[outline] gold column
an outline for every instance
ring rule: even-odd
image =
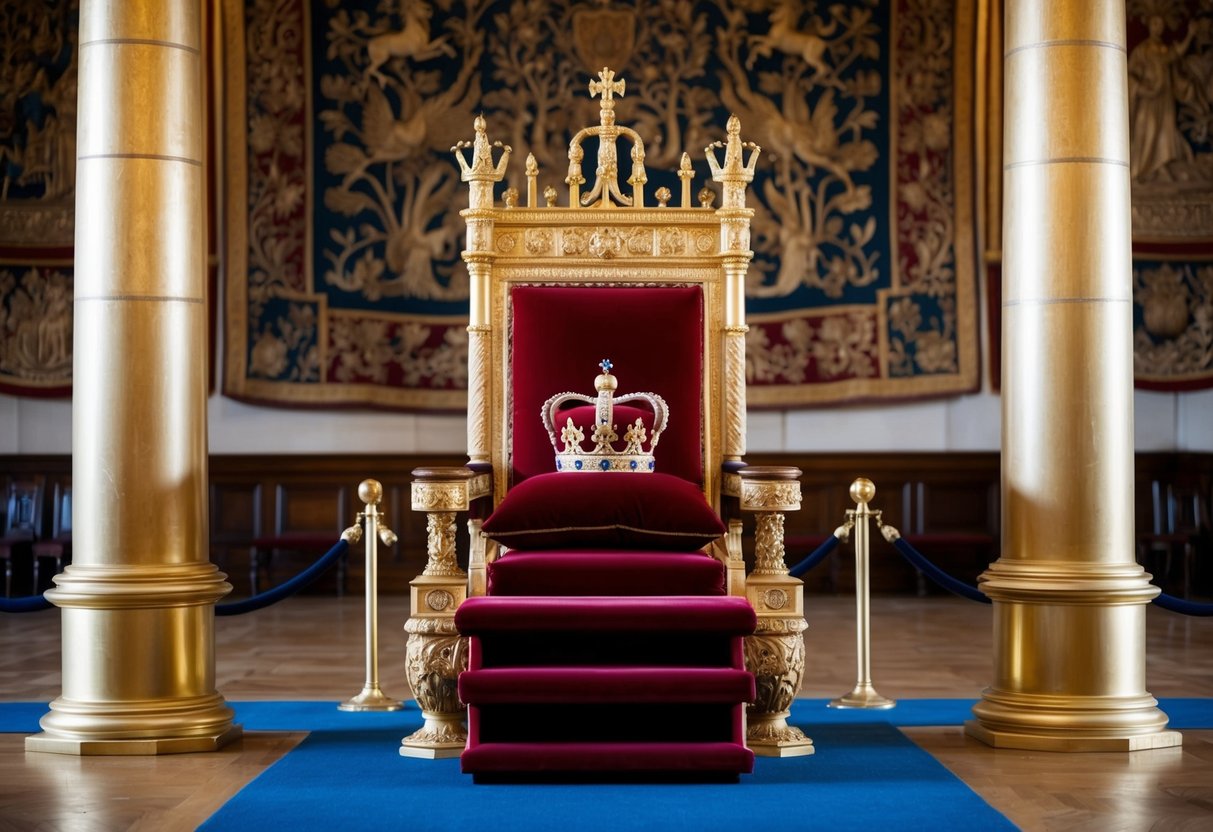
[[[205,237],[200,4],[194,0],[85,0],[81,3],[73,430],[74,560],[47,595],[62,609],[63,691],[40,722],[44,732],[27,739],[26,750],[79,754],[146,754],[212,750],[241,734],[214,683],[213,604],[232,589],[208,559],[207,514]]]
[[[993,746],[1057,751],[1130,750],[1179,745],[1180,734],[1164,730],[1168,720],[1145,688],[1145,606],[1158,594],[1134,557],[1130,232],[1124,3],[1117,0],[1011,0],[1007,5],[1005,33],[1004,250],[1002,477],[1003,553],[981,579],[994,608],[995,675],[967,728],[969,734]]]

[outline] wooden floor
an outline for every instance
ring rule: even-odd
[[[991,749],[964,736],[959,728],[907,728],[905,732],[1019,826],[1029,830],[1213,830],[1213,731],[1186,731],[1184,748],[1121,754],[1055,754]],[[302,733],[254,732],[221,752],[148,758],[83,758],[23,752],[23,736],[0,734],[0,830],[188,830],[200,823],[249,781],[302,740]],[[229,699],[345,699],[360,691],[364,677],[364,613],[360,597],[340,599],[298,598],[250,615],[217,619],[218,689]],[[978,697],[991,676],[990,607],[954,598],[874,598],[873,603],[873,673],[876,689],[889,697]],[[1148,687],[1156,696],[1213,696],[1213,619],[1194,619],[1151,608],[1148,612]],[[0,701],[51,699],[60,692],[58,612],[0,616]],[[832,697],[847,692],[855,682],[854,605],[850,598],[808,598],[808,662],[803,696]],[[406,597],[381,598],[381,678],[387,694],[406,697],[402,625],[407,615]],[[791,817],[809,817],[806,807],[793,807]]]

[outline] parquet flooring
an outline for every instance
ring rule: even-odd
[[[1184,748],[1121,754],[1051,754],[991,749],[963,736],[959,728],[906,728],[908,735],[1024,830],[1213,830],[1213,731],[1186,731]],[[192,830],[244,785],[303,739],[299,733],[255,732],[220,752],[147,758],[85,758],[25,753],[22,736],[0,734],[0,830]],[[364,674],[363,609],[360,597],[330,598],[296,598],[259,612],[216,621],[217,679],[219,689],[228,699],[346,699],[361,690]],[[991,673],[991,630],[989,607],[954,598],[878,598],[873,599],[873,678],[878,691],[892,698],[979,696]],[[1148,612],[1148,687],[1156,696],[1213,696],[1213,619],[1192,619],[1152,608]],[[49,700],[60,691],[58,612],[0,616],[0,701]],[[843,597],[807,598],[809,660],[802,695],[831,698],[851,689],[855,680],[854,601]],[[381,680],[388,695],[406,696],[402,624],[407,616],[407,597],[381,598]],[[811,822],[808,807],[789,807],[789,830]]]

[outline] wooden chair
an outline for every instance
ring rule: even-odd
[[[56,482],[54,487],[51,537],[32,543],[33,561],[33,586],[35,594],[49,588],[51,576],[61,572],[71,561],[72,523],[72,490],[70,482]],[[52,568],[48,571],[43,571],[44,562]]]
[[[811,754],[812,743],[784,720],[804,669],[802,586],[783,566],[782,511],[799,508],[798,469],[745,466],[745,276],[751,257],[745,192],[759,149],[742,141],[736,117],[706,155],[724,205],[714,208],[711,188],[692,201],[692,165],[684,154],[679,207],[666,187],[654,192],[658,205],[647,205],[643,140],[614,121],[614,99],[625,87],[604,69],[589,91],[601,97],[600,124],[579,131],[570,145],[567,206],[557,206],[554,188],[538,203],[539,166],[528,158],[525,207],[512,188],[498,205],[492,189],[504,176],[510,148],[496,161],[484,120],[476,118],[474,142],[459,144],[458,162],[471,189],[466,260],[471,277],[467,467],[416,471],[412,506],[429,514],[429,565],[413,583],[408,665],[410,682],[427,718],[426,727],[405,741],[401,753],[428,756],[462,752],[462,770],[483,778],[602,772],[732,778],[751,769],[754,754]],[[470,576],[454,562],[454,513],[471,511]],[[742,510],[758,515],[757,568],[747,577],[741,551]],[[630,195],[621,191],[616,139],[632,141]],[[598,137],[597,180],[585,181],[582,140]],[[463,734],[460,700],[468,705],[469,731]]]
[[[1151,483],[1152,524],[1149,532],[1138,535],[1139,559],[1165,591],[1177,591],[1185,598],[1192,597],[1194,576],[1198,570],[1198,553],[1211,545],[1213,527],[1210,523],[1209,510],[1205,504],[1206,494],[1194,484],[1165,482],[1155,479]]]
[[[0,558],[4,563],[4,585],[5,597],[13,597],[15,587],[19,596],[34,593],[34,588],[25,584],[22,579],[32,575],[33,544],[42,532],[42,513],[45,484],[45,478],[39,475],[22,480],[11,480],[8,485],[5,504],[6,510],[2,532],[0,536]]]

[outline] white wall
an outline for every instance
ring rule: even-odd
[[[961,397],[895,405],[750,412],[749,449],[754,452],[965,451],[998,451],[1000,446],[1000,409],[998,396],[989,392]],[[464,419],[460,416],[338,411],[299,411],[250,406],[215,395],[209,402],[210,451],[219,454],[264,453],[460,453],[465,447]],[[1140,451],[1213,451],[1213,390],[1188,393],[1135,392],[1136,447]],[[0,454],[63,454],[71,451],[71,411],[69,401],[0,397]]]

